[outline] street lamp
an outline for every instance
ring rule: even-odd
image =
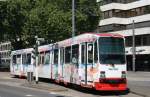
[[[134,21],[133,19],[132,28],[133,26],[132,31],[133,32],[132,35],[133,33],[132,40],[132,66],[134,73],[135,71],[135,63],[136,57],[136,53],[135,40],[135,28]]]
[[[72,0],[72,41],[75,35],[75,0]]]
[[[75,0],[72,0],[72,37],[71,42],[73,45],[75,33]],[[71,48],[71,55],[70,59],[72,60],[72,45]]]
[[[39,81],[38,76],[38,47],[40,44],[40,42],[44,42],[44,38],[38,38],[38,36],[35,36],[36,41],[35,48],[35,54],[36,58],[35,60],[36,64],[35,71],[36,78],[35,76],[36,82],[37,85],[38,83],[38,79]]]

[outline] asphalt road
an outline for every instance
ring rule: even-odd
[[[30,89],[18,87],[16,87],[5,85],[0,84],[0,97],[63,97],[65,96],[61,96],[56,94],[52,94],[48,92],[37,90]]]
[[[57,91],[45,90],[37,88],[34,88],[24,87],[23,84],[27,83],[26,79],[22,79],[11,77],[9,73],[0,72],[0,97],[148,97],[148,96],[144,96],[136,93],[146,94],[149,95],[150,92],[149,91],[150,81],[149,80],[150,77],[147,77],[147,76],[143,78],[143,74],[142,76],[141,74],[142,78],[137,77],[136,73],[129,76],[129,80],[128,82],[130,90],[134,90],[136,92],[131,92],[123,94],[118,92],[117,93],[109,92],[105,92],[91,91],[91,90],[89,91],[81,89],[82,88],[76,89],[67,87],[67,91]],[[51,88],[56,84],[50,83],[44,83],[43,81],[42,85],[47,85]],[[59,84],[57,88],[62,87]],[[148,75],[150,74],[145,74]],[[62,96],[63,95],[65,96]]]
[[[40,90],[33,89],[20,87],[8,86],[9,85],[0,84],[0,97],[70,97],[68,96],[63,96],[56,94]],[[109,94],[99,95],[97,95],[93,96],[95,95],[84,94],[77,92],[73,93],[73,90],[72,93],[72,97],[143,97],[135,94],[130,93],[126,95],[121,95],[115,94],[116,95],[112,94],[114,95],[111,94],[107,95]]]

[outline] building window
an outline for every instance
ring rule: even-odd
[[[150,46],[150,35],[136,35],[135,38],[135,45],[138,46]],[[130,37],[126,37],[126,47],[131,47],[132,45],[132,36],[128,36]]]
[[[102,3],[102,5],[113,3],[123,3],[124,4],[133,2],[138,1],[140,0],[103,0]]]
[[[146,13],[150,13],[150,4],[149,6],[145,6],[145,8],[144,12]]]
[[[108,25],[104,26],[106,25],[100,27],[99,30],[101,32],[107,32],[114,31],[125,30],[126,29],[126,25],[116,24],[110,24],[112,25]]]
[[[125,40],[126,46],[127,47],[133,46],[132,45],[132,37],[130,35],[128,38],[127,36]]]
[[[120,10],[116,9],[110,10],[103,12],[103,19],[105,19],[113,17],[127,18],[133,17],[141,15],[148,14],[150,13],[150,5],[146,6],[141,7],[128,10],[124,11],[125,10]]]
[[[138,46],[142,46],[142,36],[136,36],[135,39],[135,45]]]
[[[143,45],[146,46],[150,46],[150,35],[144,35],[143,38]]]

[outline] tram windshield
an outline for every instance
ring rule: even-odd
[[[109,37],[100,37],[99,40],[99,47],[100,63],[103,64],[124,64],[125,62],[125,51],[124,42],[123,38]]]

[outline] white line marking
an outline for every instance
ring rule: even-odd
[[[51,94],[56,94],[58,93],[52,92],[48,93]]]
[[[29,95],[25,95],[25,96],[30,97],[34,95],[27,94]]]

